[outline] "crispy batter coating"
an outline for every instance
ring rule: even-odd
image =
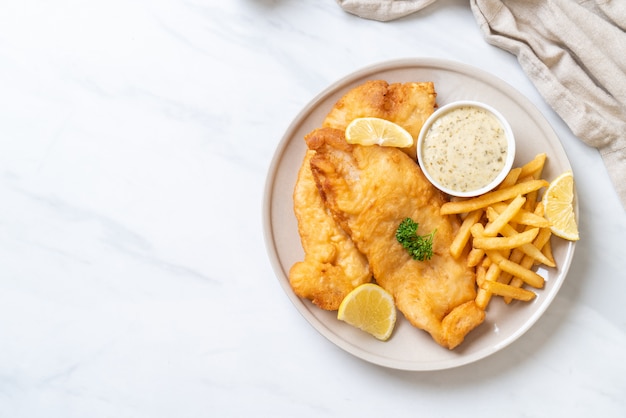
[[[350,238],[337,224],[323,203],[311,172],[310,160],[315,151],[308,151],[299,172],[294,192],[294,209],[298,223],[298,227],[305,256],[303,261],[295,263],[290,270],[289,279],[291,286],[297,295],[310,300],[322,309],[337,310],[341,302],[348,293],[359,285],[371,281],[371,273],[366,258],[358,251]]]
[[[337,102],[324,121],[323,126],[344,130],[352,120],[362,117],[376,117],[386,119],[398,124],[407,130],[413,136],[414,144],[410,147],[402,149],[415,160],[416,156],[416,144],[419,133],[425,121],[434,111],[436,107],[436,94],[433,82],[418,82],[396,83],[390,84],[383,80],[370,80],[350,90]]]
[[[350,145],[345,142],[343,130],[321,128],[306,136],[307,145],[316,152],[311,159],[311,168],[325,205],[331,210],[335,219],[348,234],[358,249],[366,256],[376,281],[393,295],[397,307],[413,326],[428,331],[437,343],[450,349],[459,346],[468,332],[484,321],[485,313],[475,304],[476,288],[474,270],[468,267],[465,256],[455,259],[450,255],[449,247],[460,224],[456,216],[440,215],[439,211],[445,197],[429,183],[416,163],[400,150],[389,147]],[[394,237],[399,223],[407,216],[419,223],[419,232],[427,234],[436,229],[431,261],[414,261]]]
[[[409,131],[416,141],[424,122],[437,106],[434,86],[432,82],[390,84],[381,80],[372,80],[359,85],[344,95],[329,112],[321,127],[305,137],[309,149],[299,172],[294,192],[294,208],[305,256],[303,261],[293,264],[289,277],[294,292],[324,309],[335,310],[350,291],[360,284],[370,281],[373,273],[378,283],[392,293],[398,308],[413,325],[428,332],[438,344],[451,349],[458,346],[469,332],[484,320],[484,312],[475,305],[475,280],[473,269],[466,267],[465,258],[453,259],[448,251],[458,224],[456,217],[439,215],[439,209],[445,199],[425,178],[415,162],[416,152],[415,145],[401,150],[375,146],[366,147],[346,144],[344,136],[345,127],[353,120],[360,117],[380,117],[399,124]],[[414,261],[395,239],[396,227],[407,216],[420,223],[420,230],[426,234],[436,228],[433,259],[425,262]]]

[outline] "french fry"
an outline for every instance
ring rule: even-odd
[[[542,180],[531,180],[522,183],[518,183],[512,186],[497,190],[472,198],[462,201],[451,201],[443,204],[440,210],[441,215],[457,214],[474,211],[478,209],[482,209],[494,203],[512,199],[518,195],[524,195],[532,191],[540,189],[549,185],[548,181]]]
[[[496,281],[500,275],[502,271],[498,263],[494,262],[493,258],[489,257],[492,262],[489,266],[486,273],[485,280],[492,281]],[[504,258],[504,256],[500,255],[500,256]]]
[[[479,237],[484,237],[484,227],[485,226],[480,223],[476,223],[470,228],[470,232],[471,234],[474,238]]]
[[[469,267],[473,267],[477,266],[481,263],[483,259],[485,254],[484,250],[476,248],[472,248],[468,254],[467,260],[467,264]]]
[[[492,293],[484,289],[479,287],[476,295],[475,302],[478,307],[483,310],[487,310],[486,309],[490,301],[492,294]]]
[[[545,153],[541,153],[543,154],[538,154],[535,158],[523,166],[521,172],[520,177],[529,176],[535,179],[540,179],[545,163],[547,157]],[[531,212],[534,210],[537,201],[538,191],[533,191],[528,193],[527,200],[525,205],[525,209]]]
[[[553,256],[551,242],[548,240],[541,250],[542,253],[547,259],[551,261],[552,265],[552,267],[556,267],[555,261]]]
[[[505,284],[509,284],[513,277],[515,277],[511,274],[503,271],[498,279],[498,282]]]
[[[490,281],[484,280],[482,288],[496,295],[507,297],[514,299],[525,301],[529,301],[536,297],[536,295],[534,292],[521,288],[512,286],[498,282],[494,281]]]
[[[556,267],[555,261],[552,252],[552,248],[550,238],[552,233],[548,226],[539,231],[540,232],[534,243],[534,245],[541,249],[542,253],[547,258],[551,261],[552,267]],[[544,210],[543,204],[540,202],[536,205],[535,214],[543,216]]]
[[[522,169],[521,167],[517,167],[512,169],[511,169],[503,181],[498,185],[497,189],[501,189],[509,187],[513,185],[517,182]]]
[[[537,155],[530,161],[525,164],[521,167],[521,171],[518,178],[523,178],[527,176],[533,176],[534,178],[538,178],[543,170],[547,156],[545,153],[542,153]]]
[[[546,228],[550,226],[550,222],[544,217],[531,212],[525,208],[520,210],[519,212],[510,220],[518,224],[542,228]],[[507,206],[507,204],[503,202],[499,202],[489,206],[499,214],[503,212]],[[528,194],[527,196],[527,202],[528,200]]]
[[[520,264],[523,259],[525,254],[518,248],[512,250],[510,255],[509,260],[514,263]],[[506,284],[511,284],[515,280],[519,280],[519,284],[516,287],[523,285],[523,280],[516,277],[509,273],[503,273],[499,281]],[[512,299],[504,297],[505,303],[510,303]]]
[[[478,266],[476,270],[476,281],[479,287],[485,279],[487,270],[486,268],[482,266]]]
[[[486,271],[485,273],[481,274],[482,277],[479,286],[475,300],[475,302],[481,309],[485,310],[490,302],[492,294],[490,291],[486,290],[481,286],[487,281],[494,281],[499,274],[500,270],[496,264],[492,264]],[[485,272],[485,267],[480,266],[481,270]]]
[[[468,214],[463,221],[460,228],[456,235],[450,248],[450,252],[454,259],[458,259],[468,242],[471,235],[470,228],[479,221],[483,214],[483,209],[478,209],[480,210],[473,211]]]
[[[553,259],[548,258],[547,256],[543,254],[541,250],[532,243],[527,243],[529,244],[524,244],[518,247],[520,251],[529,257],[533,258],[537,263],[544,264],[549,267],[555,267],[556,265]],[[508,233],[514,234],[515,233],[514,229],[513,231],[506,230],[505,235]]]
[[[524,204],[526,200],[526,198],[518,194],[505,209],[501,212],[485,227],[484,231],[484,235],[489,236],[496,236],[504,226],[508,224],[511,220],[519,211]]]
[[[487,251],[486,254],[501,270],[509,273],[531,286],[537,288],[543,288],[545,280],[538,274],[533,271],[529,268],[513,262],[507,258],[504,257],[496,251]]]
[[[515,300],[529,301],[536,297],[535,292],[522,287],[526,285],[539,289],[544,287],[545,279],[534,270],[534,266],[540,264],[549,267],[556,267],[550,240],[551,235],[550,223],[544,216],[539,190],[549,184],[542,176],[547,158],[546,154],[538,154],[530,161],[520,167],[513,168],[496,189],[483,195],[467,199],[453,199],[441,206],[440,213],[446,215],[457,214],[462,220],[462,225],[454,241],[454,246],[451,250],[458,256],[471,244],[467,257],[467,265],[475,268],[478,287],[475,303],[485,310],[494,295],[503,297],[505,304]]]
[[[549,239],[551,234],[549,230],[545,229],[540,231],[538,238],[534,242],[535,247],[543,247]],[[531,257],[525,255],[519,264],[523,269],[529,270],[534,263],[534,259]],[[520,287],[523,285],[524,281],[522,277],[517,276],[511,281],[510,285],[516,287]]]
[[[543,250],[547,244],[549,245],[551,235],[551,230],[548,228],[542,228],[537,236],[533,242],[534,246]],[[519,260],[519,263],[522,267],[530,269],[535,260],[525,255]],[[509,284],[515,287],[521,287],[524,283],[522,279],[517,277],[514,277]],[[534,213],[538,215],[543,215],[543,205],[539,202],[536,207]],[[505,303],[510,303],[513,299],[504,297]],[[554,262],[553,257],[550,261]]]
[[[468,256],[468,266],[472,267],[472,263],[477,266],[479,265],[485,268],[489,268],[491,261],[488,257],[484,257],[485,253],[484,249],[476,248],[474,245]],[[474,238],[479,237],[484,237],[484,227],[481,223],[477,223],[472,226],[470,230],[471,234]]]
[[[537,201],[538,192],[536,189],[535,191],[529,192],[527,195],[527,199],[524,206],[524,209],[530,213],[533,211]]]
[[[536,237],[540,229],[538,228],[532,228],[532,229],[506,237],[490,237],[480,236],[474,237],[473,242],[474,247],[486,250],[494,250],[513,249],[532,242]]]
[[[525,254],[533,258],[538,262],[546,265],[550,267],[555,267],[554,261],[544,255],[541,250],[531,243],[523,244],[524,245],[519,246],[519,250]],[[507,224],[501,228],[500,233],[504,236],[513,236],[519,233],[513,228]],[[494,217],[494,211],[490,206],[488,209],[488,218]]]
[[[546,247],[544,246],[549,244],[550,238],[552,234],[551,230],[548,228],[541,228],[537,236],[533,242],[533,245],[538,248],[543,248]]]

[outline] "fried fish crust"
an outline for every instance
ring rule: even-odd
[[[433,82],[423,82],[389,83],[383,80],[370,80],[350,90],[338,101],[327,115],[323,123],[323,127],[329,127],[344,130],[353,119],[364,117],[376,117],[388,120],[401,126],[410,133],[414,141],[412,146],[401,149],[411,157],[416,160],[416,148],[417,138],[422,127],[428,117],[433,113],[437,106],[436,101],[437,96]]]
[[[290,286],[299,297],[308,299],[321,308],[327,310],[337,310],[341,302],[347,294],[359,285],[371,281],[371,272],[365,256],[359,252],[350,238],[336,222],[322,201],[310,168],[310,159],[316,152],[308,150],[305,156],[299,172],[293,196],[295,213],[302,245],[305,253],[304,260],[294,264],[289,273]]]
[[[294,203],[294,212],[298,221],[298,230],[304,252],[304,260],[294,264],[289,273],[290,284],[296,295],[310,300],[322,309],[336,310],[345,296],[360,284],[371,281],[371,270],[364,255],[360,253],[350,238],[336,222],[321,198],[310,169],[310,160],[316,151],[308,150],[304,158],[296,180],[293,197]],[[423,123],[436,107],[434,86],[432,82],[418,83],[411,82],[390,84],[381,80],[372,80],[353,88],[337,101],[324,120],[321,126],[330,126],[344,130],[354,118],[368,116],[384,118],[398,123],[410,132],[415,140]],[[415,153],[415,147],[410,147],[404,150],[410,155]]]
[[[412,325],[428,332],[437,343],[452,350],[459,345],[470,331],[484,321],[485,313],[475,304],[476,288],[474,269],[467,267],[466,256],[454,260],[449,250],[460,221],[454,216],[440,215],[440,208],[446,198],[426,180],[419,167],[406,153],[392,147],[349,145],[345,142],[344,131],[330,128],[322,128],[314,131],[306,137],[308,147],[316,152],[311,159],[311,169],[324,203],[357,247],[367,258],[376,282],[392,294],[397,307]],[[394,236],[401,221],[408,217],[419,223],[419,232],[427,234],[436,229],[433,246],[433,257],[426,261],[414,261]]]

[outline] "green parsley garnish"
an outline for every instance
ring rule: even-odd
[[[399,225],[396,232],[396,239],[409,253],[413,259],[421,261],[428,260],[432,257],[433,253],[432,247],[434,235],[436,233],[436,229],[429,234],[423,236],[417,235],[419,224],[415,222],[410,218],[406,218]]]

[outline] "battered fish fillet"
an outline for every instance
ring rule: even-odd
[[[305,157],[299,172],[294,191],[294,209],[298,222],[298,228],[305,255],[303,261],[293,265],[289,273],[289,280],[292,288],[297,295],[310,300],[323,309],[336,310],[345,296],[360,284],[371,281],[371,273],[366,257],[359,252],[352,241],[339,225],[335,222],[320,196],[311,172],[309,163],[314,151],[309,151]],[[401,125],[416,139],[425,120],[434,111],[436,95],[432,82],[418,83],[414,82],[389,84],[381,79],[367,82],[348,91],[333,107],[323,122],[323,126],[329,126],[344,130],[354,118],[368,116],[385,118]],[[404,150],[415,159],[415,147],[410,147]]]
[[[475,277],[473,269],[467,267],[466,258],[453,259],[448,250],[460,223],[455,216],[440,216],[440,207],[445,201],[443,195],[428,182],[415,162],[400,150],[388,147],[350,145],[345,142],[343,130],[322,128],[314,131],[306,137],[308,148],[316,151],[311,160],[311,168],[325,204],[361,252],[366,256],[376,281],[393,295],[397,307],[412,325],[428,332],[437,343],[450,349],[460,345],[467,333],[484,321],[485,314],[475,303]],[[413,260],[405,249],[396,240],[395,233],[400,222],[407,216],[419,223],[418,233],[427,234],[436,229],[432,259],[422,262]]]
[[[298,227],[305,255],[304,260],[293,265],[289,274],[291,287],[298,296],[309,299],[323,309],[336,310],[345,296],[358,285],[371,280],[371,273],[365,257],[356,248],[344,231],[335,223],[320,197],[310,170],[309,162],[314,151],[310,151],[305,157],[298,176],[294,192],[294,209],[298,222]],[[354,118],[367,116],[384,118],[398,123],[410,132],[415,141],[424,122],[436,106],[436,94],[432,82],[419,83],[415,82],[390,84],[381,80],[368,81],[350,90],[336,103],[324,120],[323,125],[344,130]],[[415,159],[415,146],[404,150]]]
[[[416,160],[416,144],[419,133],[425,121],[434,111],[436,107],[436,94],[433,82],[418,82],[396,83],[390,84],[382,80],[370,80],[350,90],[337,102],[324,121],[323,126],[344,130],[352,120],[362,117],[376,117],[386,119],[403,127],[412,135],[414,142],[413,146],[402,149],[412,158]]]
[[[322,201],[310,168],[310,159],[316,152],[308,150],[299,172],[294,192],[294,209],[298,223],[298,227],[305,256],[303,261],[295,263],[289,271],[289,280],[292,288],[299,297],[308,299],[321,308],[328,310],[337,310],[341,302],[348,293],[359,285],[371,281],[371,272],[365,256],[359,252],[350,238],[333,219],[331,214]]]

